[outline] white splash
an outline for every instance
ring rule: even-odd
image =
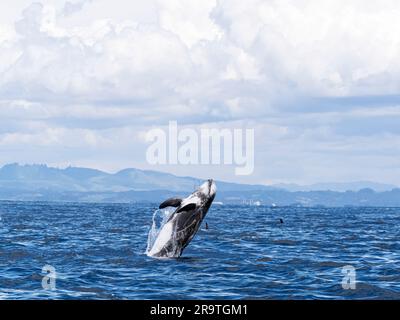
[[[150,253],[156,242],[161,231],[167,222],[169,218],[173,213],[175,210],[175,208],[167,207],[169,208],[155,210],[155,211],[152,218],[152,225],[149,231],[147,244],[147,248],[145,253],[148,255],[152,255]]]

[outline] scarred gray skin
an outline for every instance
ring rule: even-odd
[[[158,257],[180,257],[183,251],[188,245],[195,235],[208,211],[215,197],[216,191],[216,186],[212,179],[210,179],[204,183],[193,193],[188,197],[184,199],[172,198],[165,201],[158,207],[161,209],[172,206],[177,208],[159,232],[158,236],[148,254],[149,256]]]

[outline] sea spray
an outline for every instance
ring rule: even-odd
[[[148,254],[153,246],[161,230],[175,210],[175,208],[173,208],[167,207],[169,208],[161,209],[156,209],[153,214],[152,219],[152,224],[148,234],[148,238],[146,252],[144,253]]]

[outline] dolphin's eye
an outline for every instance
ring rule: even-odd
[[[196,208],[196,204],[192,203],[190,204],[188,204],[178,210],[177,213],[184,211],[190,211],[195,209]]]

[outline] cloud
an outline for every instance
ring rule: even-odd
[[[213,11],[213,16],[229,40],[243,49],[257,60],[264,75],[274,77],[276,81],[292,84],[294,90],[309,95],[332,95],[385,94],[398,93],[398,84],[395,80],[399,76],[396,56],[399,52],[400,38],[393,33],[400,26],[397,18],[400,8],[394,1],[371,1],[367,7],[363,1],[349,1],[344,4],[329,0],[327,1],[252,1],[251,5],[236,1],[221,1],[219,6]]]
[[[84,1],[73,2],[67,1],[64,6],[63,10],[63,14],[66,16],[69,16],[74,14],[82,10],[84,6],[88,3],[92,2],[94,0],[82,0]]]
[[[93,45],[88,45],[85,40],[75,36],[68,35],[67,31],[60,28],[55,24],[56,19],[40,4],[33,4],[23,12],[23,18],[16,23],[16,29],[20,38],[14,45],[14,52],[21,52],[17,60],[8,68],[1,80],[0,95],[8,98],[44,101],[49,100],[61,102],[78,101],[86,101],[101,102],[127,100],[133,104],[138,101],[159,97],[160,93],[173,91],[189,74],[190,66],[185,48],[175,36],[155,26],[139,26],[135,28],[127,27],[117,31],[115,25],[110,25],[108,32]]]
[[[260,1],[213,0],[188,2],[183,0],[151,1],[45,1],[28,5],[23,0],[11,23],[0,15],[0,143],[8,148],[68,146],[69,150],[59,154],[88,163],[83,156],[86,144],[96,154],[106,156],[112,149],[115,155],[126,154],[126,158],[144,166],[144,153],[123,151],[130,148],[144,150],[145,146],[137,136],[152,125],[165,125],[170,119],[186,125],[221,124],[227,127],[246,124],[256,128],[259,171],[274,180],[294,180],[319,179],[311,168],[323,168],[327,162],[333,169],[332,178],[344,163],[344,158],[353,148],[368,166],[368,172],[379,177],[379,171],[372,161],[364,161],[366,151],[374,160],[378,151],[387,157],[380,163],[390,163],[387,139],[398,140],[400,64],[399,5],[395,0],[369,1],[354,0],[341,3],[332,0]],[[358,171],[356,161],[348,161],[346,172]],[[130,161],[116,158],[112,161],[125,164]],[[2,161],[16,160],[16,153]],[[373,146],[381,140],[386,142],[379,147]],[[396,179],[400,177],[386,175],[386,179]],[[42,153],[45,162],[50,153]],[[357,145],[365,147],[363,152]]]
[[[124,103],[134,108],[148,102],[157,109],[190,106],[194,117],[198,117],[197,108],[224,120],[243,117],[243,108],[258,116],[268,115],[273,107],[277,113],[285,105],[296,105],[296,100],[306,97],[342,97],[360,95],[386,95],[398,93],[399,65],[396,58],[400,47],[400,38],[394,34],[393,26],[399,23],[394,13],[400,11],[390,0],[378,6],[383,9],[375,11],[371,5],[364,8],[359,1],[351,1],[341,7],[332,1],[299,3],[295,2],[254,1],[249,5],[236,1],[210,1],[187,5],[181,1],[174,1],[166,5],[164,1],[157,6],[158,23],[124,22],[103,19],[87,21],[86,25],[73,28],[62,27],[66,17],[61,18],[54,7],[35,3],[24,10],[21,18],[14,24],[18,37],[0,48],[3,57],[0,96],[4,98],[71,103],[89,102],[96,105]],[[85,6],[86,10],[96,5],[90,1],[65,2],[62,12],[78,13]],[[170,115],[179,118],[178,113]]]

